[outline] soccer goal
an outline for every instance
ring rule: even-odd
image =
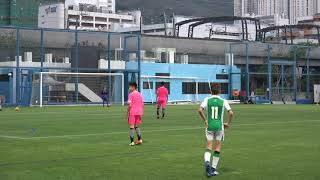
[[[154,103],[156,102],[156,93],[157,89],[161,86],[161,82],[165,82],[165,86],[169,91],[169,98],[168,102],[173,104],[190,103],[195,103],[199,102],[199,79],[195,77],[184,77],[164,76],[141,76],[141,77],[143,81],[143,89],[145,97],[144,96],[145,102]]]
[[[40,107],[52,105],[93,105],[102,104],[103,101],[102,96],[102,91],[107,92],[104,93],[107,98],[109,104],[119,104],[124,105],[124,74],[120,73],[84,73],[62,72],[42,72],[33,75],[32,88],[31,105],[34,106],[40,106]]]

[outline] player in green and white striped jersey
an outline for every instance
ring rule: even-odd
[[[206,170],[207,176],[214,176],[218,174],[216,170],[219,160],[221,150],[221,146],[224,139],[224,129],[230,127],[233,116],[233,113],[229,104],[227,100],[224,99],[219,96],[220,92],[220,88],[221,88],[219,84],[212,84],[211,88],[212,96],[205,98],[200,107],[199,112],[200,116],[204,121],[206,127],[207,149],[204,155]],[[224,124],[224,110],[228,110],[228,121]],[[214,144],[214,154],[211,153],[213,149],[213,142]],[[212,165],[210,164],[211,158],[212,154]]]

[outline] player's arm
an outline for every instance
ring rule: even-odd
[[[127,112],[127,117],[131,116],[130,115],[130,111],[131,107],[129,103],[128,105]]]
[[[132,99],[131,95],[129,95],[128,100],[127,114],[127,118],[128,117],[130,116],[131,105],[132,103]]]
[[[199,110],[198,111],[199,114],[201,118],[204,122],[205,123],[205,127],[208,128],[208,120],[205,114],[205,110],[207,106],[207,99],[205,99],[200,106]]]
[[[207,118],[204,113],[205,109],[204,108],[200,107],[198,111],[201,118],[204,122],[205,123],[205,127],[208,128],[208,122]]]
[[[226,101],[225,100],[224,107],[228,112],[228,119],[226,123],[224,123],[224,127],[226,128],[230,128],[234,115],[233,111],[232,111],[230,106],[228,102]]]

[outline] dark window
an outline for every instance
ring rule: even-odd
[[[153,89],[153,82],[150,82],[150,85],[149,82],[143,82],[143,89]],[[149,88],[149,86],[150,86],[150,87]]]
[[[229,84],[227,83],[221,83],[221,94],[228,94],[229,86]]]
[[[52,7],[51,9],[51,13],[55,13],[57,11],[57,7]]]
[[[164,86],[168,89],[168,93],[170,94],[170,82],[165,82]],[[156,92],[158,88],[161,87],[161,82],[156,82]]]
[[[210,87],[209,86],[211,85],[207,82],[202,82],[198,84],[198,94],[211,94]]]
[[[169,77],[170,75],[170,73],[157,73],[154,75],[159,76],[164,76]]]
[[[0,75],[0,82],[8,82],[9,80],[9,76],[7,75]]]
[[[182,94],[196,94],[196,83],[194,82],[183,82],[182,85]],[[199,82],[198,85],[198,94],[211,94],[210,85],[211,84],[213,84],[213,82],[212,82],[209,84],[208,82]],[[228,94],[229,86],[229,84],[227,83],[221,83],[221,88],[220,93],[223,94]]]
[[[229,79],[229,75],[227,74],[216,74],[216,79],[221,79],[226,80],[224,79]]]
[[[194,82],[182,82],[182,94],[196,94],[196,83]]]
[[[166,54],[167,56],[166,52],[161,52],[161,61],[162,63],[166,63],[167,61],[167,59]]]

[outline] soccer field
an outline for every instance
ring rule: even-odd
[[[192,105],[183,106],[169,106],[167,112],[168,117],[163,120],[155,120],[155,106],[146,106],[142,129],[144,142],[142,146],[129,147],[128,128],[126,118],[126,107],[114,106],[107,110],[100,107],[69,107],[23,108],[21,112],[15,112],[11,109],[6,109],[0,113],[0,180],[12,180],[16,179],[27,180],[65,180],[110,180],[152,180],[156,179],[189,180],[207,179],[204,172],[203,154],[205,150],[205,141],[203,124],[197,113],[198,106]],[[320,126],[320,107],[308,105],[233,105],[235,116],[232,127],[226,131],[226,140],[223,145],[220,164],[218,170],[221,175],[210,179],[276,180],[320,180],[320,142],[319,138]]]

